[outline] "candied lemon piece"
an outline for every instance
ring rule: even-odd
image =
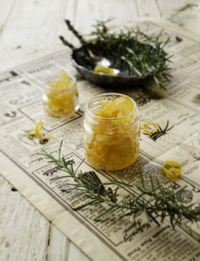
[[[132,101],[129,97],[125,96],[126,97],[121,97],[115,100],[115,106],[118,107],[119,113],[118,112],[118,117],[124,116],[128,116],[130,113],[134,111],[135,107]]]
[[[40,120],[38,120],[35,125],[35,135],[38,139],[41,135],[43,124],[44,123]]]
[[[65,73],[67,72],[62,71],[57,79],[49,82],[49,85],[46,90],[45,99],[45,109],[50,115],[58,117],[63,116],[67,116],[72,114],[75,112],[78,102],[78,93],[76,85],[74,80]]]
[[[96,67],[95,65],[94,72],[102,73],[105,74],[114,75],[118,74],[118,70],[113,68],[103,66],[97,65]]]
[[[119,170],[124,168],[134,163],[138,157],[139,153],[139,124],[138,117],[134,117],[136,113],[135,110],[135,106],[131,98],[127,96],[122,96],[122,97],[111,99],[104,99],[99,102],[99,107],[93,112],[99,118],[95,119],[95,124],[86,130],[87,133],[85,141],[85,145],[86,157],[88,160],[94,167],[106,170]]]
[[[51,88],[60,89],[69,88],[71,81],[70,77],[63,71],[62,70],[59,76],[59,77],[60,78],[53,81],[49,83],[51,84],[49,84]]]
[[[29,131],[26,131],[26,136],[27,134],[28,138],[33,139],[35,137],[39,138],[41,135],[43,124],[44,123],[40,120],[39,120],[37,121],[36,121],[34,130],[32,131],[33,130]]]
[[[39,121],[36,121],[35,127],[33,131],[26,131],[26,134],[29,139],[39,138],[37,139],[39,139],[39,143],[42,144],[46,143],[47,141],[48,143],[49,137],[50,136],[42,134],[42,132],[43,122],[41,120],[37,120]]]
[[[167,161],[165,161],[162,166],[162,170],[164,174],[165,174],[167,178],[173,181],[174,180],[175,180],[180,177],[181,173],[181,164],[175,161],[169,160]]]
[[[134,111],[134,105],[132,101],[129,97],[125,96],[112,100],[104,100],[100,102],[100,104],[101,108],[100,108],[96,111],[96,115],[107,118],[119,118],[123,116],[127,116],[132,112]]]

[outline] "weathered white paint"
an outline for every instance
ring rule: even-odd
[[[170,0],[166,1],[162,0],[109,0],[105,1],[99,0],[15,0],[0,0],[0,69],[4,69],[6,63],[16,65],[23,57],[43,49],[49,49],[56,45],[61,45],[58,39],[58,34],[64,34],[68,39],[72,39],[72,35],[67,31],[63,20],[66,18],[70,19],[77,28],[86,33],[89,31],[96,20],[105,20],[112,17],[116,19],[112,23],[120,24],[132,21],[140,16],[163,17],[169,18],[173,13],[175,9],[183,5],[187,1],[183,0]],[[88,258],[58,230],[53,226],[26,200],[17,192],[11,191],[11,185],[0,176],[0,261],[41,261],[45,260],[50,261],[88,261]],[[187,28],[200,32],[200,12],[190,10],[176,18],[178,23],[182,23]]]
[[[48,255],[47,258],[48,261],[54,261],[58,260],[61,261],[65,261],[67,260],[69,248],[70,242],[63,234],[52,225],[50,224],[49,243],[47,255]]]
[[[49,231],[49,223],[30,203],[17,192],[11,191],[11,186],[0,176],[0,261],[9,260],[23,261],[34,260],[41,261],[45,260],[47,252],[47,246]]]
[[[75,245],[71,243],[70,245],[68,259],[69,260],[74,261],[72,260],[77,261],[89,261],[90,259],[83,254]]]

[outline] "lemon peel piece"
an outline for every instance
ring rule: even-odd
[[[37,120],[39,121],[36,121],[35,127],[33,131],[31,130],[32,131],[27,131],[25,132],[28,138],[31,139],[37,138],[39,139],[39,143],[42,144],[44,144],[49,141],[49,136],[47,135],[42,134],[43,122],[41,120]]]
[[[56,89],[62,89],[69,88],[70,86],[71,80],[70,78],[65,71],[61,71],[59,75],[59,78],[55,80],[50,82],[49,84],[51,88]]]
[[[42,135],[41,137],[40,135],[39,142],[40,144],[44,144],[48,142],[49,140],[49,136],[47,135]]]
[[[172,181],[175,180],[180,177],[181,173],[181,164],[175,161],[169,160],[167,161],[165,161],[162,166],[162,170],[164,174],[165,174],[168,179]]]
[[[33,139],[35,136],[35,131],[25,131],[26,134],[29,139]]]
[[[94,72],[107,74],[110,75],[116,75],[118,72],[118,70],[113,68],[102,66],[97,65],[96,67],[95,65]]]
[[[43,122],[41,120],[37,120],[39,121],[36,121],[35,128],[35,135],[38,139],[41,135],[43,125]]]
[[[149,134],[150,135],[155,133],[160,130],[159,129],[159,128],[158,124],[152,121],[148,121],[146,122],[142,122],[141,124],[141,128],[145,134]]]
[[[131,99],[131,98],[125,96],[123,97],[118,98],[111,100],[103,100],[100,102],[100,106],[102,106],[94,113],[98,116],[104,117],[107,118],[116,118],[120,117],[127,116],[132,112],[134,111],[135,107],[134,108],[134,104]]]

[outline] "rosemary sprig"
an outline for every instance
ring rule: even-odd
[[[85,40],[81,35],[72,25],[68,20],[67,24],[70,31],[78,38],[82,45],[77,53],[79,62],[83,66],[90,70],[93,70],[96,64],[97,57],[105,58],[111,63],[110,67],[118,69],[120,72],[121,76],[133,76],[140,79],[147,78],[151,78],[157,87],[158,86],[164,88],[166,84],[170,79],[171,75],[170,72],[171,68],[169,66],[170,56],[166,53],[164,49],[169,40],[168,38],[164,43],[161,40],[162,33],[157,36],[148,35],[141,31],[139,28],[122,30],[118,33],[110,31],[107,25],[108,21],[104,22],[97,22],[95,29],[89,36],[89,40]],[[64,45],[70,46],[68,42],[65,44],[64,38],[60,37]]]
[[[113,177],[112,181],[102,183],[95,171],[83,172],[78,169],[74,169],[74,160],[67,161],[64,156],[61,156],[61,143],[58,159],[44,150],[42,154],[48,161],[50,163],[54,164],[59,171],[63,171],[65,175],[57,177],[59,178],[57,179],[69,177],[70,181],[65,181],[65,187],[60,190],[63,192],[71,192],[75,190],[78,194],[78,196],[83,196],[87,199],[82,204],[72,208],[77,211],[88,206],[103,204],[109,207],[96,221],[103,221],[103,216],[108,214],[109,211],[120,210],[121,215],[120,219],[129,216],[133,218],[133,222],[136,227],[142,225],[139,217],[144,213],[149,223],[153,222],[159,225],[165,220],[169,220],[172,228],[174,229],[176,225],[180,225],[182,221],[186,219],[191,222],[196,222],[200,221],[200,204],[196,205],[192,204],[188,205],[184,205],[177,200],[173,186],[165,187],[158,181],[154,182],[152,178],[150,178],[150,187],[146,188],[142,174],[141,177],[141,185],[136,187],[138,192],[133,192],[131,189],[131,185],[125,182],[119,181]],[[123,196],[118,192],[123,191]]]
[[[82,35],[77,31],[71,23],[70,20],[66,19],[65,22],[69,30],[79,39],[80,43],[84,45],[86,42]]]

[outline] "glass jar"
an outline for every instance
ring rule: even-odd
[[[63,117],[72,115],[74,112],[78,110],[79,106],[78,101],[78,97],[77,84],[75,78],[69,75],[64,70],[59,72],[47,79],[46,87],[44,97],[44,108],[46,112],[52,116],[57,117]]]
[[[107,171],[112,170],[119,170],[127,167],[134,163],[138,158],[139,154],[140,124],[137,106],[134,100],[128,96],[122,94],[112,93],[97,95],[89,101],[86,107],[84,122],[84,138],[85,156],[87,160],[93,167]],[[104,108],[104,113],[99,113],[103,104]]]

